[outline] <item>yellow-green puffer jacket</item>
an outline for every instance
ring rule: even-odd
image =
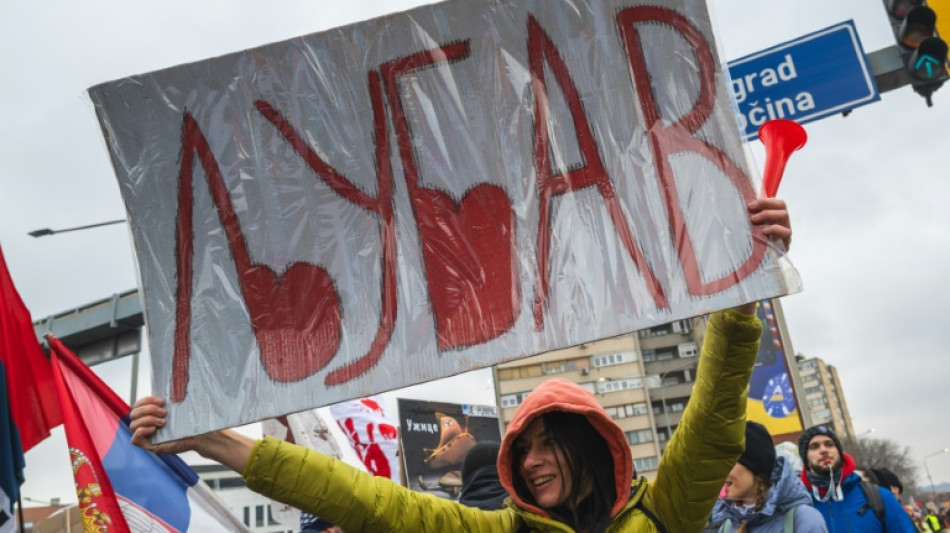
[[[579,400],[577,405],[560,408],[583,413],[609,442],[614,458],[618,486],[631,486],[631,490],[618,493],[614,518],[608,532],[659,532],[644,510],[655,516],[669,533],[701,533],[727,475],[744,449],[746,393],[761,334],[761,324],[756,317],[726,311],[713,314],[707,327],[696,382],[685,413],[661,461],[655,482],[632,481],[630,452],[622,433],[603,424],[610,419],[599,406],[593,410],[588,400]],[[402,487],[387,479],[374,477],[328,456],[272,438],[266,438],[257,444],[243,474],[250,489],[338,524],[346,533],[371,532],[409,532],[432,533],[459,532],[516,533],[525,523],[532,532],[573,532],[572,528],[548,517],[546,513],[514,497],[502,511],[484,511]],[[526,401],[515,415],[509,433],[515,428],[514,420],[521,419],[520,429],[542,410],[536,403]],[[510,467],[505,467],[509,473],[506,487],[511,495]],[[505,434],[504,442],[512,442],[516,434]],[[510,462],[508,457],[499,457],[499,465]]]

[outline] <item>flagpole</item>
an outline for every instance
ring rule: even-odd
[[[24,517],[23,513],[22,498],[22,494],[17,490],[17,499],[18,517],[19,527],[20,533],[25,533]]]

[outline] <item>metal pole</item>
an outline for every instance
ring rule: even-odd
[[[931,486],[932,492],[932,497],[936,500],[936,491],[935,487],[929,468],[927,461],[930,457],[933,457],[940,454],[950,452],[950,448],[944,448],[944,449],[926,456],[923,461]]]
[[[672,434],[671,427],[669,421],[669,415],[667,407],[665,400],[665,392],[664,387],[662,383],[662,377],[661,379],[659,391],[661,396],[661,404],[663,409],[666,428],[667,432],[666,439],[667,445],[672,438]],[[664,448],[665,451],[665,445]]]
[[[134,405],[137,400],[137,385],[139,370],[139,353],[137,352],[132,355],[131,382],[130,401],[130,405]]]
[[[20,533],[25,533],[25,523],[23,514],[22,495],[18,490],[17,497],[18,518],[19,524],[19,529]]]
[[[935,499],[936,490],[935,489],[935,485],[927,463],[927,458],[925,458],[924,461],[925,468],[927,472],[928,478],[931,485],[931,489],[932,495]]]
[[[45,228],[29,232],[28,234],[36,238],[51,235],[62,233],[83,230],[109,225],[111,225],[128,222],[126,219],[119,219],[110,221],[82,226],[56,230]]]

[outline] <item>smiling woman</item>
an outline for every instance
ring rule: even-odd
[[[611,508],[617,500],[617,488],[614,483],[614,459],[605,439],[586,416],[572,412],[552,411],[536,417],[515,440],[514,451],[510,455],[510,470],[519,474],[511,479],[515,491],[512,498],[549,511],[552,516],[579,529],[585,524],[591,531],[602,531],[610,522]],[[553,381],[548,388],[562,388],[562,383]],[[626,481],[622,480],[622,490],[626,492]]]

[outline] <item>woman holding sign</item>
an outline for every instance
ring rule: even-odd
[[[154,446],[149,442],[154,432],[165,423],[166,412],[161,398],[147,397],[137,401],[131,415],[132,443],[159,453],[178,453],[191,450],[242,473],[249,489],[332,521],[348,532],[371,531],[445,532],[450,531],[517,532],[525,531],[642,532],[690,533],[702,531],[724,480],[743,451],[746,391],[757,354],[761,330],[754,303],[713,314],[707,327],[696,382],[682,419],[659,464],[656,480],[636,479],[630,449],[622,429],[613,422],[591,393],[572,382],[557,378],[539,385],[518,408],[503,439],[498,460],[499,476],[511,499],[501,511],[485,511],[404,488],[387,479],[374,477],[331,457],[272,438],[255,441],[229,429]],[[781,200],[759,199],[749,205],[751,223],[764,227],[763,233],[789,246],[791,231],[785,204]]]

